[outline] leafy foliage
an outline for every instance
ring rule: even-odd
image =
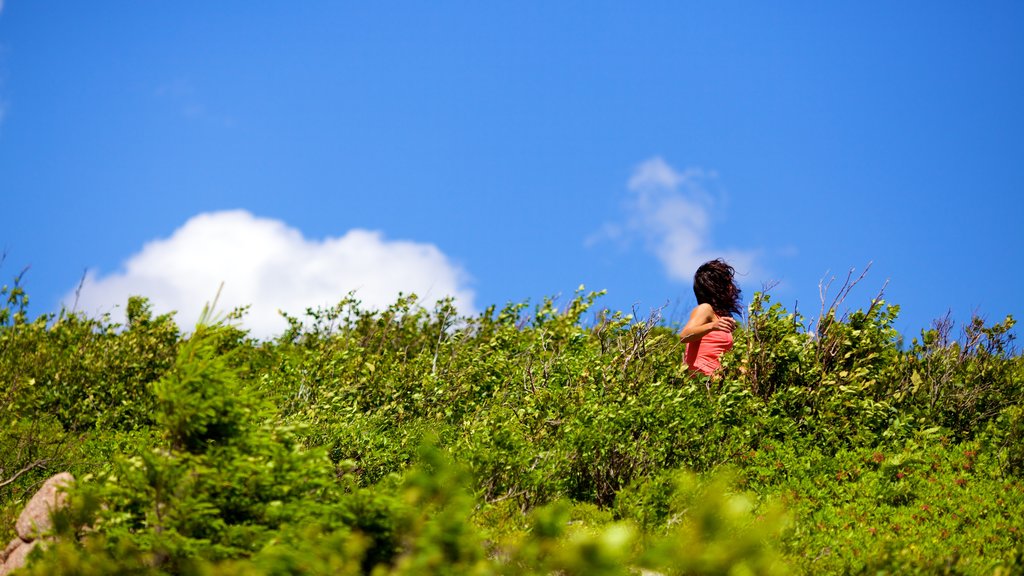
[[[893,327],[899,308],[875,297],[866,309],[843,314],[832,304],[812,326],[759,292],[716,378],[693,377],[683,370],[676,332],[659,320],[594,308],[601,294],[580,291],[567,302],[513,303],[464,319],[446,299],[426,310],[412,294],[381,311],[365,310],[351,294],[331,308],[310,310],[273,341],[257,342],[225,320],[182,335],[169,316],[153,317],[144,298],[130,299],[126,325],[67,312],[30,321],[24,313],[27,296],[15,283],[0,314],[0,397],[5,403],[0,439],[0,518],[7,527],[35,486],[55,469],[69,469],[81,479],[69,509],[58,518],[59,541],[32,560],[27,573],[366,574],[631,574],[643,569],[663,574],[888,572],[893,573],[1021,573],[1024,544],[1018,521],[1024,513],[1024,364],[1013,346],[1013,318],[991,325],[975,319],[957,338],[945,319],[907,345]]]

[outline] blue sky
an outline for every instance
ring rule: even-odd
[[[399,289],[432,298],[453,293],[466,311],[558,294],[565,300],[579,285],[608,291],[604,306],[643,313],[665,305],[665,317],[683,316],[694,302],[688,279],[696,262],[722,254],[738,265],[746,295],[772,281],[774,298],[813,317],[820,308],[819,280],[874,264],[847,304],[861,308],[888,279],[884,297],[902,307],[898,328],[912,336],[948,311],[961,323],[976,311],[992,320],[1024,316],[1019,226],[1024,213],[1024,5],[1018,2],[788,3],[595,2],[591,3],[84,2],[8,0],[0,3],[0,246],[7,254],[0,272],[7,284],[21,269],[37,315],[74,303],[73,290],[89,270],[77,307],[90,314],[120,310],[130,292],[145,295],[189,321],[224,281],[223,303],[252,305],[249,321],[257,334],[274,334],[277,311],[332,303],[352,289],[369,305],[388,303]]]

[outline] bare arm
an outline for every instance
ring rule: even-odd
[[[720,317],[715,315],[713,310],[709,304],[699,304],[691,313],[689,320],[680,333],[680,339],[682,343],[687,343],[698,340],[711,331],[716,330],[731,332],[735,329],[736,324],[733,318],[726,316]]]

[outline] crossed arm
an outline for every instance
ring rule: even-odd
[[[682,343],[687,343],[698,340],[711,331],[716,330],[731,332],[735,330],[736,324],[735,320],[731,317],[727,316],[716,316],[710,304],[699,304],[691,313],[689,320],[680,333],[680,339]]]

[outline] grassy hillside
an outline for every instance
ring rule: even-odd
[[[384,311],[364,311],[353,298],[289,321],[290,328],[276,340],[260,343],[232,325],[240,310],[183,332],[170,316],[154,316],[145,298],[131,299],[125,325],[66,314],[27,320],[23,291],[5,287],[0,329],[0,536],[9,540],[20,508],[47,475],[67,469],[79,478],[70,509],[58,519],[59,542],[37,556],[26,572],[34,574],[636,574],[642,569],[664,574],[914,573],[1021,574],[1024,568],[1024,362],[1013,346],[1012,319],[989,325],[978,319],[956,332],[945,322],[906,343],[892,327],[899,308],[876,299],[862,310],[842,316],[835,306],[813,325],[756,294],[719,379],[687,377],[677,336],[656,317],[644,319],[599,309],[599,294],[577,293],[568,303],[512,304],[465,319],[445,300],[426,310],[410,295]]]

